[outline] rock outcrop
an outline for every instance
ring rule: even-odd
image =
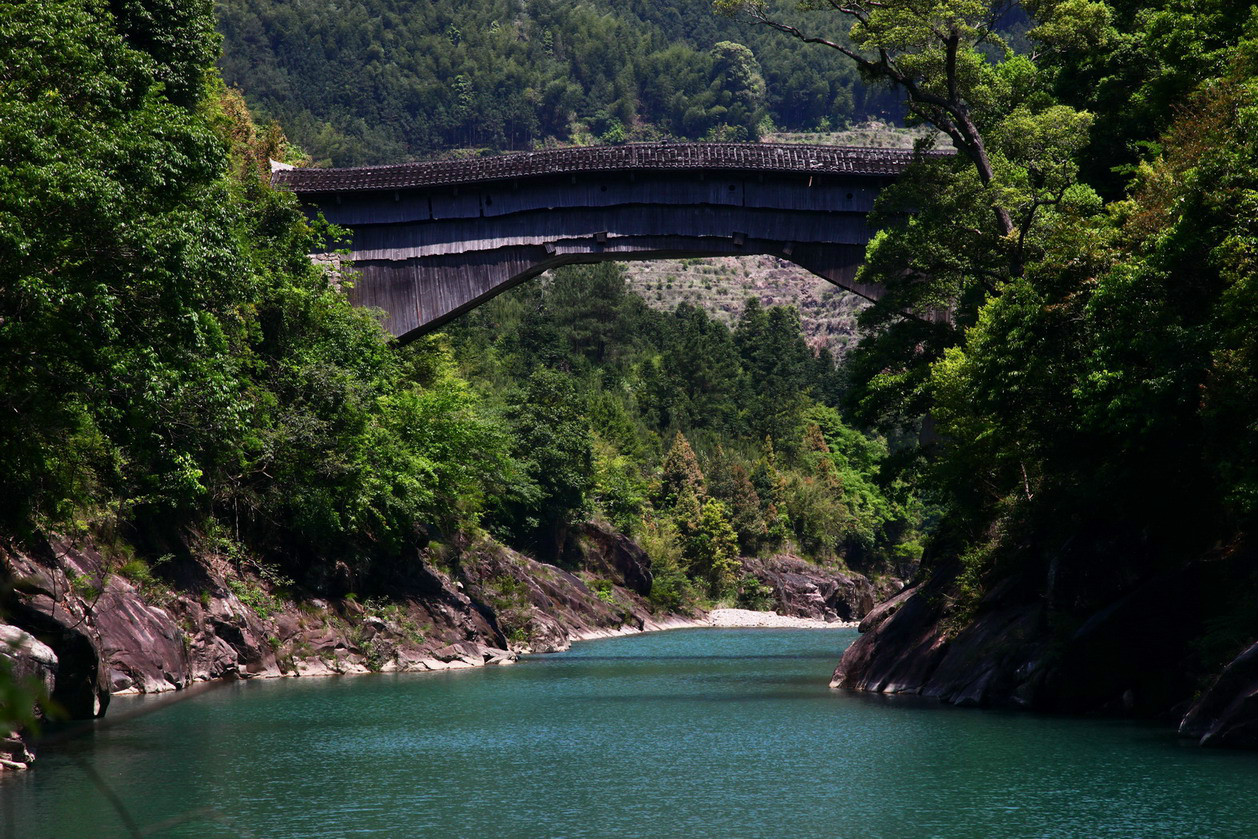
[[[221,558],[198,558],[198,591],[181,590],[154,579],[136,583],[114,572],[95,548],[54,541],[39,551],[9,551],[3,560],[16,585],[6,613],[56,653],[51,697],[72,720],[101,715],[111,693],[150,693],[182,689],[195,682],[230,676],[320,675],[373,671],[443,669],[474,656],[470,648],[461,648],[460,656],[443,656],[441,651],[453,644],[473,642],[480,664],[511,659],[492,623],[449,577],[427,568],[424,573],[439,593],[424,597],[409,593],[390,600],[346,598],[335,602],[312,597],[289,599],[276,595],[264,580],[238,572]]]
[[[1203,678],[1195,645],[1209,613],[1209,592],[1217,591],[1219,570],[1205,562],[1150,578],[1081,615],[1053,609],[1025,579],[1010,578],[992,588],[963,621],[950,609],[950,581],[944,576],[907,589],[871,610],[859,626],[862,634],[845,652],[834,673],[831,687],[870,692],[916,694],[963,706],[1005,706],[1059,713],[1128,715],[1179,722],[1181,732],[1208,745],[1258,745],[1258,644],[1241,654],[1190,709],[1190,700]]]
[[[649,595],[653,581],[650,559],[642,548],[630,539],[603,522],[589,522],[579,526],[567,541],[565,563],[569,567],[581,568],[598,578],[608,580],[643,597]]]
[[[772,591],[768,607],[783,615],[827,621],[858,621],[875,606],[877,592],[874,585],[862,575],[826,569],[789,554],[779,554],[766,559],[742,558],[743,573],[758,580]]]
[[[102,642],[93,620],[89,603],[83,597],[90,585],[79,581],[86,579],[86,558],[62,545],[43,541],[28,552],[11,552],[5,557],[10,585],[3,607],[7,620],[29,633],[55,652],[57,661],[51,698],[61,712],[71,719],[89,719],[103,715],[109,701],[110,691],[103,666]]]
[[[37,719],[42,713],[37,696],[50,694],[54,687],[58,661],[54,651],[33,636],[15,626],[0,623],[0,657],[19,691],[31,691],[29,697],[30,707],[18,710],[18,715]],[[0,770],[23,770],[34,760],[34,754],[18,731],[0,731]],[[19,699],[21,694],[15,694],[8,699]]]
[[[1246,649],[1230,663],[1203,696],[1194,703],[1182,720],[1179,731],[1182,735],[1195,738],[1200,744],[1249,748],[1258,748],[1258,642]]]
[[[650,590],[649,560],[637,545],[599,525],[588,525],[577,539],[582,543],[580,554],[584,567],[576,573],[537,561],[495,543],[485,541],[470,546],[459,558],[458,575],[467,592],[493,616],[497,629],[507,646],[515,652],[551,652],[567,649],[573,640],[628,631],[640,631],[676,616],[657,615],[642,595]]]
[[[218,556],[185,557],[129,580],[126,563],[108,561],[92,544],[52,540],[21,549],[9,546],[0,551],[6,577],[4,613],[15,625],[0,625],[0,652],[17,678],[35,677],[65,717],[84,720],[103,714],[111,694],[179,691],[196,682],[228,677],[300,676],[409,670],[439,670],[512,662],[519,652],[563,650],[575,639],[657,627],[677,618],[656,613],[643,597],[651,588],[650,561],[638,546],[603,525],[590,524],[580,532],[582,570],[575,573],[531,559],[489,541],[459,542],[443,561],[418,561],[406,575],[387,581],[390,596],[329,599],[279,590],[265,579]],[[20,738],[0,736],[0,767],[25,765],[30,756]]]

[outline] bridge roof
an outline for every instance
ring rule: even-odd
[[[725,143],[657,143],[555,149],[475,158],[336,169],[296,169],[276,171],[272,177],[273,184],[298,193],[319,193],[409,189],[586,172],[603,173],[669,170],[767,172],[851,175],[856,176],[893,176],[899,174],[913,158],[914,150],[825,146],[797,144]],[[933,156],[951,152],[929,152]]]

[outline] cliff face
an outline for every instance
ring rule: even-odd
[[[1258,645],[1247,648],[1216,677],[1203,668],[1200,650],[1218,616],[1211,594],[1227,583],[1228,564],[1201,562],[1133,584],[1083,613],[1054,608],[1032,580],[1014,578],[992,588],[960,626],[949,608],[950,581],[943,576],[913,587],[872,609],[860,624],[861,636],[844,654],[831,680],[833,687],[872,692],[918,694],[958,705],[1019,707],[1047,712],[1120,714],[1165,720],[1205,745],[1258,747]]]

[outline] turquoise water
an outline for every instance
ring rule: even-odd
[[[927,702],[853,695],[828,690],[828,677],[852,631],[684,630],[579,644],[568,653],[530,658],[515,666],[452,672],[236,683],[44,751],[35,770],[0,781],[0,836],[24,839],[131,836],[104,796],[75,761],[96,771],[142,829],[190,818],[145,835],[164,837],[502,837],[736,837],[918,839],[929,837],[1155,837],[1258,837],[1258,755],[1198,750],[1161,728],[1130,723],[954,709]],[[136,708],[152,699],[118,699],[110,714]]]

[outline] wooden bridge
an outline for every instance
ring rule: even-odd
[[[880,288],[853,282],[871,233],[865,220],[880,189],[895,179],[913,158],[911,150],[756,144],[667,143],[564,149],[466,159],[344,169],[285,169],[273,173],[273,184],[297,193],[309,210],[353,231],[349,257],[359,275],[349,293],[354,303],[385,311],[385,326],[403,341],[422,334],[517,284],[559,265],[615,260],[775,254],[870,300],[879,298]]]

